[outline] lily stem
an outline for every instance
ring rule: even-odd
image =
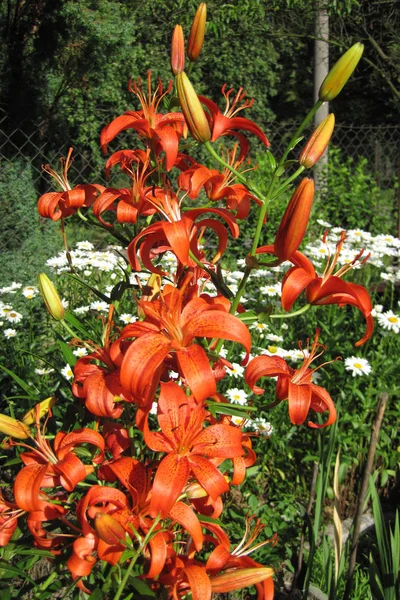
[[[312,304],[305,304],[305,305],[296,311],[290,313],[284,314],[273,314],[268,316],[272,319],[281,319],[292,318],[302,314],[306,312],[310,309],[311,305]]]

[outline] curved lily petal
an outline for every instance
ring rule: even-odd
[[[185,348],[178,350],[176,354],[179,366],[186,381],[188,386],[198,402],[202,402],[207,398],[215,395],[217,391],[215,378],[211,369],[208,357],[204,349],[196,344],[193,344]]]
[[[189,462],[186,456],[180,456],[176,454],[168,454],[161,462],[157,470],[154,481],[152,491],[152,495],[149,512],[152,517],[156,517],[160,513],[162,517],[166,517],[172,508],[187,482],[189,476],[190,470]]]

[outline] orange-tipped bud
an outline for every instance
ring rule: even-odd
[[[118,521],[110,515],[106,513],[99,513],[95,516],[94,525],[97,533],[101,539],[109,545],[113,545],[120,544],[125,541],[126,534],[125,530],[119,521]]]
[[[304,178],[300,183],[289,202],[278,229],[276,236],[274,245],[276,254],[280,260],[284,261],[289,259],[299,246],[304,236],[307,227],[314,196],[314,181],[309,178]]]
[[[50,409],[54,406],[57,399],[53,396],[44,400],[35,406],[26,413],[21,421],[26,425],[30,425],[36,422],[36,418],[38,420],[48,413]]]
[[[249,567],[251,568],[234,569],[210,578],[212,591],[214,593],[222,593],[240,589],[259,583],[273,576],[273,569],[266,567]]]
[[[331,113],[324,119],[313,133],[301,153],[299,159],[300,165],[309,168],[313,167],[321,157],[325,151],[332,135],[335,123],[335,117],[333,113]]]
[[[0,432],[8,436],[18,439],[26,439],[30,436],[30,432],[29,427],[25,424],[9,416],[0,413]]]
[[[201,3],[198,7],[193,22],[188,43],[187,49],[188,57],[192,62],[196,61],[199,56],[200,55],[204,40],[206,25],[207,10],[205,3]]]
[[[170,59],[171,69],[174,76],[183,71],[185,66],[185,56],[184,39],[183,30],[181,25],[176,25],[173,33],[171,45],[171,54]]]
[[[319,100],[325,102],[333,100],[340,92],[354,71],[362,55],[365,46],[362,43],[358,42],[345,52],[328,73],[321,86],[319,92]]]
[[[39,290],[44,301],[47,309],[50,314],[54,319],[58,320],[62,320],[64,317],[65,311],[60,298],[57,291],[55,287],[51,281],[45,273],[40,273],[38,277]]]
[[[202,105],[190,81],[185,72],[181,72],[176,77],[177,91],[179,100],[183,114],[190,132],[197,141],[202,143],[210,141],[211,137],[211,134],[208,122]]]

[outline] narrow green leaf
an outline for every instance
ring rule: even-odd
[[[27,393],[30,398],[32,398],[40,394],[37,388],[31,383],[29,384],[24,381],[15,373],[4,366],[0,364],[0,369],[1,369],[6,373],[11,376],[18,385]]]

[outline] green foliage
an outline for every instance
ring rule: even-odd
[[[0,262],[0,279],[4,285],[16,279],[22,283],[31,283],[36,279],[36,275],[43,269],[43,265],[49,256],[62,246],[62,241],[52,223],[42,221],[39,217],[36,207],[38,198],[32,178],[31,166],[21,159],[10,163],[3,162],[0,166],[0,220],[2,228],[2,234],[0,242],[1,255]]]
[[[346,229],[359,229],[360,224],[374,234],[384,231],[396,234],[395,225],[396,221],[395,216],[396,205],[395,200],[395,193],[397,185],[395,181],[392,189],[384,190],[379,187],[376,182],[367,159],[363,157],[356,159],[349,157],[344,157],[344,153],[338,148],[329,148],[329,159],[328,176],[326,180],[327,185],[322,189],[319,196],[316,200],[319,217]]]
[[[397,509],[394,523],[394,527],[386,526],[382,508],[373,477],[370,477],[369,484],[369,489],[371,494],[379,561],[377,560],[374,552],[370,552],[370,581],[371,589],[376,600],[395,600],[399,597],[400,591],[400,536],[399,513]]]

